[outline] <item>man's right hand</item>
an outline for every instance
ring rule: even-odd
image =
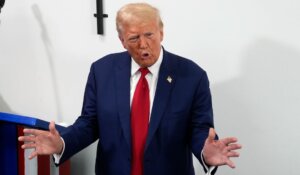
[[[28,159],[32,159],[38,155],[44,155],[61,154],[61,153],[63,149],[63,142],[58,131],[57,131],[55,127],[55,124],[52,120],[49,125],[49,131],[46,131],[34,129],[24,129],[24,136],[21,136],[17,139],[25,143],[22,146],[23,149],[34,149],[31,153]]]

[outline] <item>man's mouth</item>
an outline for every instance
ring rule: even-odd
[[[143,52],[142,54],[142,58],[146,58],[150,56],[151,55],[147,52]]]
[[[149,55],[149,53],[145,53],[141,56],[146,57],[150,56]]]

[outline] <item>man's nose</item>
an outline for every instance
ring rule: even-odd
[[[145,37],[140,37],[140,39],[139,44],[141,49],[147,48],[148,45],[147,40]]]

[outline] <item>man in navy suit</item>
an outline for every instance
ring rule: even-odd
[[[235,151],[241,148],[234,136],[218,140],[214,130],[212,105],[208,79],[205,71],[190,60],[168,52],[161,45],[163,38],[163,24],[157,9],[148,4],[142,3],[126,4],[118,11],[116,20],[118,33],[123,46],[128,51],[108,55],[93,63],[90,70],[85,92],[82,113],[73,125],[69,126],[67,132],[58,134],[53,121],[49,126],[49,131],[42,131],[31,129],[25,129],[24,132],[32,135],[19,137],[19,141],[26,141],[22,147],[25,149],[30,148],[36,148],[31,154],[29,159],[42,154],[54,154],[56,163],[60,164],[98,139],[96,163],[96,175],[194,175],[192,153],[197,157],[207,174],[214,174],[218,165],[227,165],[233,168],[236,167],[229,157],[238,157],[239,153]],[[143,102],[133,102],[138,98],[135,93],[139,88],[147,90],[140,100],[147,100]],[[146,121],[146,125],[135,123],[136,119]],[[135,118],[133,114],[136,110],[142,113]],[[141,138],[140,147],[135,144]],[[144,85],[139,86],[140,80]],[[147,70],[144,74],[142,70]]]

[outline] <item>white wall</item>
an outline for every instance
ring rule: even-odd
[[[232,0],[220,1],[188,0],[175,2],[171,0],[148,0],[160,9],[165,23],[165,38],[163,44],[167,50],[192,59],[207,70],[210,79],[214,105],[216,129],[221,137],[234,135],[239,138],[244,147],[240,158],[235,160],[237,167],[234,171],[224,166],[219,169],[219,174],[235,174],[240,175],[267,174],[278,175],[285,174],[296,175],[300,174],[299,164],[300,128],[300,113],[297,107],[300,103],[300,34],[300,1],[294,0]],[[43,119],[70,124],[75,120],[80,113],[84,88],[90,64],[97,59],[109,53],[123,50],[118,40],[114,20],[116,11],[124,4],[131,1],[126,0],[118,1],[112,1],[104,0],[104,10],[109,16],[105,21],[105,36],[96,36],[96,21],[93,15],[95,11],[95,0],[90,1],[82,0],[54,0],[50,1],[34,0],[8,0],[0,15],[0,111],[19,113],[25,115],[36,116]],[[72,174],[81,174],[92,175],[94,171],[95,145],[74,156],[72,160]],[[198,175],[203,174],[197,162],[196,169]]]

